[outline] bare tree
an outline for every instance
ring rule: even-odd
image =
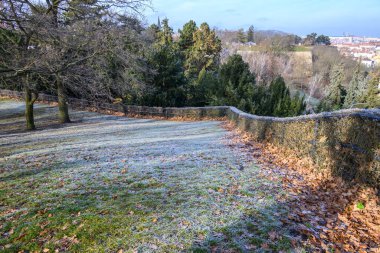
[[[312,99],[314,98],[316,93],[321,87],[320,87],[323,76],[320,74],[315,74],[311,79],[309,83],[309,93],[305,101],[306,103],[306,110],[311,112],[314,113],[314,107],[312,103]]]
[[[65,71],[67,72],[70,68],[81,64],[88,59],[102,53],[103,49],[102,47],[91,50],[86,49],[89,53],[82,56],[81,51],[73,56],[72,52],[74,51],[79,52],[74,47],[70,47],[68,51],[61,50],[69,40],[64,40],[67,38],[67,34],[60,32],[54,32],[62,30],[61,27],[65,27],[69,23],[73,23],[77,20],[87,20],[92,18],[94,22],[99,21],[98,17],[110,20],[119,15],[118,10],[129,11],[140,13],[140,9],[148,4],[146,0],[100,0],[93,2],[81,2],[77,3],[67,0],[56,1],[54,0],[46,0],[46,13],[49,15],[52,26],[50,30],[51,32],[49,37],[54,42],[49,44],[59,52],[64,52],[60,58],[66,59],[66,64],[61,68],[56,69],[54,77],[57,90],[60,118],[61,123],[70,122],[68,112],[67,97],[66,93],[68,84],[64,82],[64,79],[61,74]],[[103,32],[105,31],[100,26],[94,25],[90,27]],[[81,27],[76,30],[71,30],[71,32],[81,32]],[[68,14],[74,18],[67,20],[65,18]],[[105,45],[103,43],[97,45]]]
[[[5,49],[10,53],[16,52],[17,57],[13,60],[0,62],[0,73],[12,77],[22,77],[26,98],[27,129],[34,129],[33,116],[33,104],[37,97],[32,94],[38,94],[36,85],[31,85],[30,76],[41,75],[42,79],[48,82],[50,87],[55,89],[58,95],[60,123],[70,122],[68,111],[67,96],[67,91],[76,91],[91,94],[99,94],[106,90],[100,83],[101,75],[97,74],[101,64],[93,64],[97,62],[102,63],[101,57],[107,52],[116,56],[123,61],[123,67],[137,58],[128,57],[125,52],[130,52],[123,46],[129,42],[120,42],[116,36],[123,33],[109,28],[118,27],[121,23],[120,18],[126,13],[136,13],[141,14],[140,10],[150,3],[146,0],[109,0],[87,1],[52,0],[41,1],[21,0],[4,0],[0,12],[1,30],[15,35],[16,39],[6,36],[10,46]],[[111,41],[122,43],[110,45]],[[99,61],[93,61],[95,57]]]
[[[38,36],[40,26],[42,21],[37,17],[26,2],[20,1],[16,1],[4,0],[0,8],[0,19],[1,23],[0,30],[2,37],[2,54],[9,57],[3,57],[0,60],[0,74],[7,79],[15,79],[21,81],[25,94],[26,108],[25,112],[26,120],[26,127],[29,131],[35,129],[33,113],[33,106],[38,96],[37,86],[31,79],[32,76],[39,74],[39,69],[35,61],[40,56],[39,51],[36,47],[35,41]]]

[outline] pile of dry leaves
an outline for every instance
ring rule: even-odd
[[[282,223],[297,224],[295,232],[303,238],[302,243],[312,248],[316,251],[339,252],[380,252],[380,201],[376,190],[352,182],[348,183],[339,178],[333,176],[326,172],[322,173],[317,171],[309,160],[298,158],[287,151],[275,147],[269,144],[257,143],[245,133],[237,131],[234,125],[228,123],[223,126],[232,132],[232,137],[244,142],[246,151],[250,152],[263,167],[268,169],[262,172],[268,176],[281,175],[283,188],[289,193],[289,197],[285,201],[291,211],[288,217],[283,219]]]

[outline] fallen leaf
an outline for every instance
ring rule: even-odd
[[[268,233],[269,237],[272,241],[276,240],[278,237],[278,233],[276,231],[272,231]]]

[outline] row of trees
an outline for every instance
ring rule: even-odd
[[[247,33],[246,31],[245,33],[244,29],[240,29],[237,31],[237,35],[236,38],[237,42],[244,43],[251,42],[255,42],[255,31],[254,26],[251,25],[248,29]]]
[[[344,65],[345,64],[341,63],[334,66],[331,71],[330,78],[330,83],[326,95],[318,107],[319,111],[325,111],[338,110],[344,108],[348,109],[358,107],[371,108],[380,107],[379,87],[380,83],[380,73],[373,72],[369,74],[368,72],[362,70],[360,62],[357,66],[349,83],[345,88],[344,83],[345,78]]]
[[[316,33],[312,33],[308,35],[307,35],[305,39],[303,40],[303,44],[307,46],[322,45],[327,45],[325,46],[331,45],[330,37],[329,37],[325,35],[319,35]]]
[[[313,33],[309,34],[303,39],[296,35],[273,31],[265,31],[259,31],[256,35],[255,31],[254,26],[250,26],[248,30],[244,32],[244,29],[240,29],[236,31],[234,37],[233,41],[241,43],[254,42],[258,44],[267,43],[274,40],[281,41],[283,44],[286,43],[288,44],[288,47],[300,44],[307,46],[321,45],[325,45],[327,46],[332,44],[329,37],[323,34],[319,35],[317,33]]]
[[[225,64],[220,64],[221,43],[215,32],[204,22],[199,28],[194,21],[187,22],[179,32],[178,42],[173,40],[173,31],[170,27],[166,18],[160,25],[154,25],[149,28],[155,35],[153,55],[149,62],[155,66],[157,71],[153,82],[154,92],[145,97],[143,104],[154,106],[179,106],[230,105],[235,106],[247,112],[263,115],[286,116],[293,116],[298,115],[304,111],[305,105],[302,98],[298,96],[291,97],[289,90],[286,86],[284,80],[280,77],[268,84],[257,84],[254,73],[250,71],[248,66],[239,55],[232,55]]]
[[[255,75],[250,72],[249,65],[244,61],[240,55],[234,55],[229,58],[227,62],[220,67],[219,76],[219,85],[215,86],[216,91],[213,102],[216,105],[233,105],[247,112],[250,112],[259,115],[283,117],[300,115],[305,109],[304,99],[297,94],[293,97],[291,97],[290,92],[285,83],[283,77],[278,77],[266,85],[256,84]]]

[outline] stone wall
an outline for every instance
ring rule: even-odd
[[[231,106],[227,113],[228,118],[235,123],[238,128],[249,133],[256,141],[270,143],[289,151],[301,158],[311,158],[314,164],[321,169],[330,169],[334,175],[339,176],[348,181],[356,179],[363,183],[380,188],[380,109],[365,110],[361,109],[349,110],[343,110],[334,112],[287,118],[262,117],[245,113]]]
[[[70,98],[69,103],[71,107],[78,109],[94,109],[98,111],[107,111],[120,112],[126,115],[145,116],[153,116],[165,118],[178,117],[196,119],[219,119],[225,117],[236,124],[238,128],[250,134],[256,141],[270,143],[291,152],[301,158],[310,158],[318,168],[331,170],[334,175],[339,176],[348,181],[355,179],[365,184],[380,188],[380,109],[366,110],[362,109],[346,110],[288,118],[263,117],[245,113],[233,107],[224,106],[216,107],[199,107],[171,108],[136,106],[117,104],[98,103],[91,101]],[[22,99],[23,93],[5,90],[0,90],[0,96],[4,96]],[[48,102],[56,102],[58,97],[40,94],[39,101]]]
[[[72,98],[68,98],[69,106],[75,109],[88,109],[103,112],[109,111],[123,113],[126,115],[137,116],[151,116],[165,118],[171,118],[178,117],[199,120],[207,118],[208,119],[219,119],[225,117],[229,108],[228,106],[205,107],[186,107],[182,108],[166,107],[167,108],[159,107],[136,106],[128,105],[124,105],[120,103],[110,104],[112,103],[103,103],[81,99]],[[0,97],[7,97],[19,99],[24,99],[24,93],[22,92],[7,90],[0,90]],[[53,103],[58,102],[57,96],[54,96],[40,93],[36,102],[44,102]]]

